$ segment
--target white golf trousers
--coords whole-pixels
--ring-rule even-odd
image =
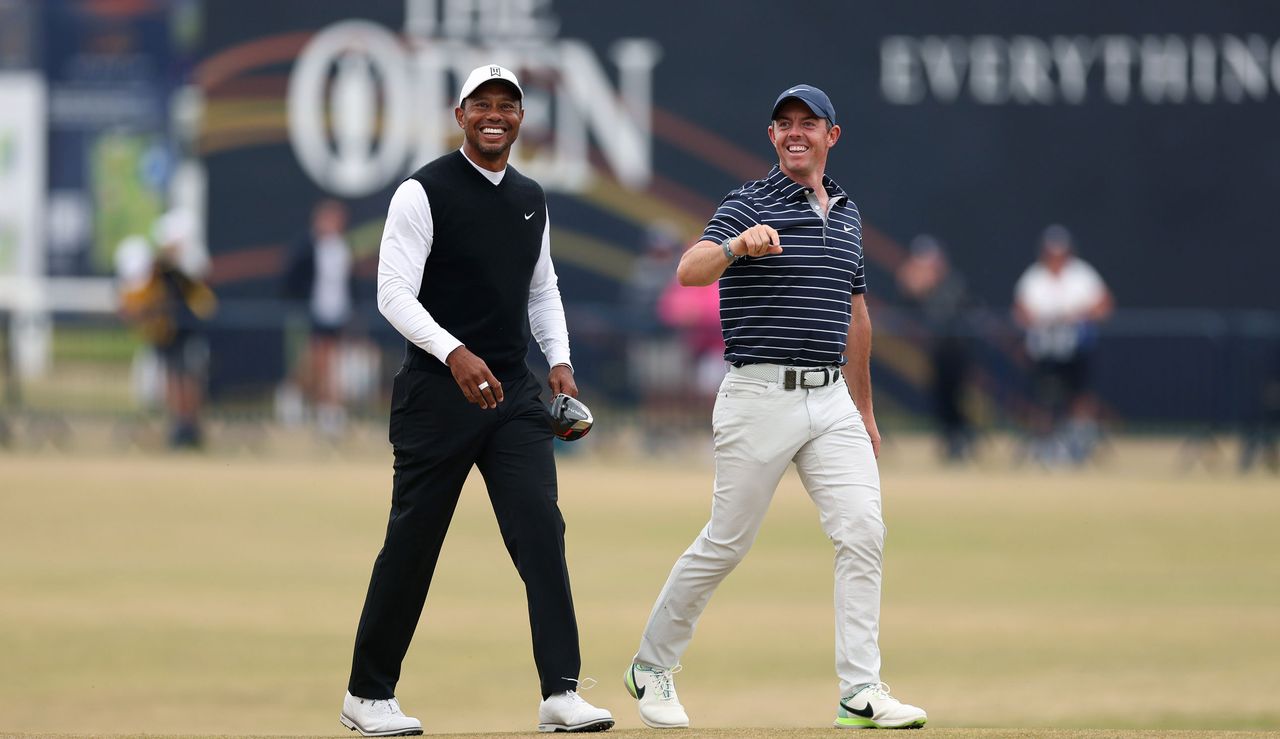
[[[716,587],[745,556],[754,541],[777,486],[789,463],[795,463],[803,484],[818,509],[822,527],[835,547],[835,660],[842,696],[862,684],[880,682],[879,622],[884,534],[879,475],[870,439],[842,378],[830,386],[785,390],[780,384],[729,373],[720,386],[713,415],[716,474],[710,520],[675,564],[653,607],[635,658],[638,662],[669,668],[678,664],[692,637],[697,621]]]

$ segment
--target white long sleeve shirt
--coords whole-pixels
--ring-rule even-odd
[[[432,216],[427,194],[419,182],[409,178],[398,187],[390,203],[380,247],[377,286],[377,300],[380,312],[408,340],[445,363],[448,355],[462,343],[438,323],[417,299],[427,260],[432,248],[434,231]],[[542,238],[541,251],[531,279],[528,311],[531,331],[550,367],[563,364],[571,367],[567,327],[557,278],[550,256],[550,223],[549,212]],[[501,183],[507,169],[495,173],[467,161],[496,186]]]

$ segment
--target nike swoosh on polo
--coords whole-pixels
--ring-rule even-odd
[[[634,664],[631,668],[631,680],[632,684],[635,689],[636,699],[638,700],[643,699],[646,691],[646,688],[635,681],[634,672]]]
[[[536,212],[537,211],[524,215],[524,219],[527,220],[531,219]]]
[[[840,701],[840,706],[851,714],[866,718],[872,718],[874,711],[869,702],[863,709],[854,709],[852,708],[842,701]]]

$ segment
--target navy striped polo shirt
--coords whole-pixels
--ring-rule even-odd
[[[783,254],[741,258],[728,267],[719,280],[720,310],[726,361],[736,365],[764,363],[805,366],[842,365],[851,315],[851,295],[866,292],[860,213],[839,185],[824,173],[823,184],[830,199],[827,222],[810,205],[811,190],[786,176],[776,164],[765,179],[749,182],[727,195],[706,227],[700,239],[720,243],[760,223],[778,230]]]

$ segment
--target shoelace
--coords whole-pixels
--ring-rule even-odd
[[[673,679],[673,675],[682,670],[682,665],[677,665],[670,669],[653,668],[649,671],[657,678],[657,688],[662,694],[663,700],[671,700],[675,694]]]
[[[396,714],[402,713],[396,698],[390,699],[376,700],[371,701],[371,712],[375,713]]]
[[[868,691],[877,698],[882,699],[894,700],[890,694],[890,688],[888,684],[881,682],[864,689],[864,691]]]
[[[578,693],[577,690],[589,690],[597,684],[597,680],[591,677],[587,677],[580,680],[571,678],[561,678],[573,682],[577,685],[577,689],[566,691],[566,695],[569,701],[573,703],[587,703]]]

